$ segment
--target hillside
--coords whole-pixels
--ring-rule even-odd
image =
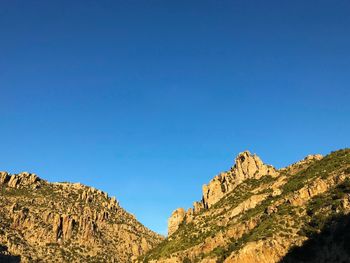
[[[350,262],[350,148],[330,153],[324,157],[320,155],[310,155],[300,161],[282,169],[278,169],[266,164],[257,156],[247,151],[238,155],[233,166],[227,171],[216,176],[206,185],[202,186],[202,198],[186,211],[181,208],[175,209],[168,221],[168,235],[166,239],[146,228],[120,206],[116,199],[101,191],[78,183],[50,183],[31,173],[10,174],[0,171],[0,262],[122,262],[192,263],[196,262],[209,263],[234,262],[258,263],[282,262],[286,263],[307,262]]]
[[[332,153],[324,157],[317,155],[310,155],[303,160],[279,170],[262,162],[260,158],[247,152],[240,153],[231,169],[216,176],[208,185],[204,185],[202,200],[194,203],[193,208],[186,210],[180,208],[175,210],[169,219],[168,238],[158,246],[139,258],[139,262],[179,263],[200,262],[206,263],[227,262],[263,263],[282,262],[350,262],[349,234],[347,233],[350,228],[350,149],[344,149]]]
[[[97,189],[80,184],[64,183],[49,183],[34,174],[24,173],[11,175],[6,172],[0,172],[0,185],[1,189],[0,202],[0,262],[89,262],[94,263],[101,262],[130,262],[134,259],[159,243],[163,238],[145,227],[136,220],[134,216],[128,213],[121,207],[116,199]]]

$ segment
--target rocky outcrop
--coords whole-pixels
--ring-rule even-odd
[[[209,208],[216,203],[228,193],[232,191],[238,185],[244,181],[248,179],[259,179],[263,176],[267,175],[274,176],[278,176],[278,171],[273,167],[269,165],[264,164],[258,156],[252,154],[248,151],[239,154],[235,160],[235,164],[230,171],[222,173],[215,177],[208,185],[204,185],[202,190],[203,192],[203,196],[202,200],[204,208]]]
[[[348,219],[350,214],[350,149],[344,149],[330,154],[324,157],[320,155],[311,155],[298,162],[278,171],[272,167],[264,164],[258,157],[246,152],[239,154],[234,165],[230,171],[219,174],[207,185],[203,186],[203,198],[201,202],[195,202],[193,208],[186,212],[181,208],[181,215],[173,214],[175,220],[171,226],[178,229],[168,237],[166,241],[143,257],[147,262],[227,262],[270,263],[285,262],[281,260],[292,250],[300,246],[323,231],[329,236],[338,224],[333,221],[343,217]],[[350,227],[340,224],[341,228],[347,231],[332,233],[332,243],[329,239],[320,241],[317,246],[323,246],[322,260],[312,262],[336,262],[341,261],[350,262],[350,256],[347,245],[349,239],[343,239]],[[310,262],[310,255],[306,255],[308,260],[298,261],[298,256],[291,261],[286,262]],[[316,250],[310,252],[319,254]]]
[[[263,176],[267,175],[276,176],[278,175],[277,171],[271,165],[267,165],[262,162],[260,158],[256,154],[252,155],[248,150],[244,152],[239,154],[235,161],[235,164],[231,171],[236,183],[238,184],[247,179],[259,179]]]
[[[269,240],[269,242],[263,241],[253,242],[249,243],[243,248],[236,253],[232,255],[223,262],[225,263],[239,263],[243,262],[248,263],[265,263],[278,262],[280,258],[286,254],[289,244],[288,240],[283,239],[279,240]]]
[[[183,208],[179,208],[174,211],[173,212],[171,216],[168,220],[168,236],[172,235],[178,228],[179,226],[184,220],[186,213],[184,209]]]
[[[233,185],[228,181],[228,179],[229,175],[224,173],[221,174],[215,177],[208,185],[203,185],[202,190],[203,194],[203,198],[202,200],[204,209],[205,208],[209,208],[214,204],[220,200],[229,190],[229,187]]]
[[[40,187],[40,186],[44,181],[39,178],[36,174],[32,174],[27,172],[23,172],[18,174],[11,175],[6,172],[0,172],[0,184],[3,185],[13,188],[19,188],[29,186],[33,189]]]
[[[337,175],[334,177],[332,177],[325,179],[318,178],[309,185],[307,185],[295,192],[288,198],[288,201],[294,206],[299,206],[303,205],[307,202],[313,197],[323,193],[325,192],[336,184],[338,184],[346,179],[347,178],[343,175]]]
[[[29,173],[23,173],[11,175],[5,172],[0,172],[0,184],[2,188],[2,194],[0,198],[0,244],[5,244],[10,254],[20,256],[22,263],[33,262],[131,262],[131,260],[157,245],[164,238],[149,230],[137,221],[134,216],[126,212],[120,205],[115,197],[110,197],[102,191],[77,183],[49,183],[41,179],[37,175]]]
[[[267,194],[254,195],[249,198],[241,203],[233,209],[232,209],[230,213],[230,217],[234,217],[250,209],[254,208],[264,200],[268,197],[269,194],[265,193]]]
[[[201,210],[210,208],[226,195],[232,191],[241,183],[249,179],[259,179],[265,175],[277,177],[279,173],[274,167],[264,164],[257,155],[252,155],[248,150],[238,155],[235,160],[235,164],[230,171],[221,173],[213,178],[208,185],[203,185],[202,190],[203,194],[201,202],[193,202],[193,208],[186,212],[185,212],[183,208],[176,209],[168,220],[168,234],[169,236],[176,231],[179,225],[184,222],[185,217],[187,219],[185,223],[191,222],[193,215],[198,214]],[[249,206],[255,206],[254,202],[250,201]],[[276,194],[278,194],[279,189],[276,189]]]
[[[197,201],[193,203],[193,211],[196,215],[197,214],[203,209],[204,209],[204,203],[202,202],[197,202]]]
[[[64,215],[56,214],[52,216],[52,220],[50,220],[50,213],[47,219],[46,217],[47,223],[51,221],[52,221],[52,227],[53,231],[54,241],[59,242],[63,240],[69,240],[73,235],[73,228],[76,226],[77,222],[77,217],[74,217],[70,215]],[[84,230],[82,230],[82,233],[84,233]]]

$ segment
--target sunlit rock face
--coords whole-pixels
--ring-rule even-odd
[[[235,160],[235,164],[230,171],[222,173],[217,176],[208,184],[203,186],[203,203],[204,207],[209,208],[221,199],[226,194],[234,189],[238,185],[244,181],[248,179],[259,179],[263,176],[267,175],[274,176],[278,176],[278,171],[273,167],[269,165],[264,164],[261,160],[257,155],[253,155],[248,151],[240,153]]]
[[[110,197],[100,190],[77,183],[50,183],[33,174],[26,172],[12,175],[6,172],[0,172],[0,185],[2,192],[0,196],[0,244],[4,251],[0,253],[0,263],[3,257],[15,260],[19,259],[23,262],[130,262],[159,243],[163,238],[145,227],[136,220],[134,216],[125,211],[114,197]]]
[[[171,216],[168,220],[168,234],[169,236],[173,234],[178,228],[181,223],[182,223],[184,219],[186,214],[184,209],[183,208],[179,208],[174,211],[173,212]]]
[[[177,230],[179,226],[184,220],[188,223],[192,220],[194,214],[198,214],[201,210],[210,208],[227,194],[244,181],[248,179],[259,179],[264,176],[268,175],[276,177],[279,173],[274,167],[264,164],[258,156],[252,154],[248,151],[246,151],[241,153],[236,157],[234,166],[229,171],[221,173],[213,178],[207,185],[203,185],[202,190],[203,194],[201,202],[194,202],[193,209],[189,209],[186,213],[183,208],[175,209],[168,221],[168,236],[172,235]]]
[[[232,168],[216,176],[204,187],[202,200],[193,204],[193,208],[187,210],[177,209],[169,220],[169,236],[164,242],[141,257],[141,262],[166,263],[172,262],[231,263],[235,262],[266,263],[288,262],[292,263],[307,262],[350,262],[350,255],[348,247],[350,240],[349,230],[350,226],[350,149],[344,149],[330,153],[324,157],[320,155],[309,155],[300,161],[278,170],[269,165],[264,164],[259,157],[246,151],[238,155]]]

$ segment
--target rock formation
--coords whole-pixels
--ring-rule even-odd
[[[35,175],[26,172],[12,175],[6,172],[0,172],[0,185],[2,192],[0,199],[0,245],[7,249],[0,256],[0,260],[5,257],[15,261],[20,258],[21,262],[129,262],[155,246],[161,241],[162,237],[149,230],[138,222],[133,215],[129,214],[121,207],[116,199],[97,189],[80,184],[62,183],[49,183]]]
[[[263,176],[271,176],[276,177],[279,173],[274,167],[264,164],[257,155],[253,155],[248,151],[246,151],[241,153],[236,157],[234,166],[229,171],[221,173],[211,180],[208,185],[203,185],[202,190],[203,193],[201,202],[194,202],[193,206],[193,210],[190,210],[191,213],[198,213],[203,209],[208,209],[214,205],[226,195],[235,189],[239,184],[248,179],[259,179]],[[185,217],[185,215],[178,216],[179,211],[185,211],[181,208],[174,211],[169,220],[168,236],[174,233],[177,228],[177,226],[181,224]],[[188,218],[192,216],[189,213]]]
[[[3,185],[13,188],[18,188],[28,186],[34,189],[39,187],[40,185],[43,181],[37,175],[26,172],[20,173],[21,174],[10,175],[6,172],[0,172],[0,184]]]
[[[116,262],[183,263],[197,262],[206,263],[221,263],[246,262],[250,263],[305,262],[350,262],[350,252],[348,247],[350,224],[350,149],[343,149],[332,153],[324,157],[320,155],[309,155],[302,160],[279,170],[262,162],[260,158],[247,152],[240,153],[231,169],[216,176],[204,187],[201,201],[194,202],[193,207],[186,211],[182,208],[176,209],[168,220],[168,236],[166,240],[146,228],[122,208],[116,198],[112,197],[100,190],[77,183],[50,183],[28,172],[13,175],[0,171],[0,184],[2,192],[0,196],[0,262]]]
[[[224,196],[231,191],[238,185],[242,182],[248,179],[259,179],[263,176],[267,175],[274,176],[279,175],[275,168],[269,165],[264,164],[258,156],[252,155],[248,150],[239,154],[235,160],[235,164],[230,171],[222,173],[217,176],[207,185],[203,185],[203,196],[202,200],[204,208],[209,208],[217,202]]]
[[[254,263],[301,262],[350,262],[350,252],[348,248],[350,237],[347,232],[350,228],[350,149],[344,149],[332,153],[324,157],[320,155],[311,155],[298,162],[279,170],[264,164],[258,157],[247,152],[239,154],[234,165],[229,171],[220,174],[203,187],[203,197],[201,202],[195,202],[193,208],[186,212],[182,209],[177,209],[169,220],[169,237],[158,246],[139,258],[140,262],[166,263],[177,262],[225,263],[242,262]],[[310,246],[322,248],[322,251],[306,251],[303,247],[307,245],[308,240],[312,241]],[[319,242],[313,241],[314,237],[323,233],[326,238]]]
[[[168,221],[168,235],[170,235],[176,231],[181,223],[182,223],[184,219],[186,214],[184,209],[182,208],[177,208],[172,214]]]

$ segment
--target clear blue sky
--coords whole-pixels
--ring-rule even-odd
[[[118,198],[124,208],[135,214],[140,221],[155,231],[166,233],[167,218],[176,207],[191,207],[192,202],[201,198],[201,186],[221,171],[229,169],[237,153],[247,149],[258,154],[265,161],[279,167],[298,160],[311,153],[327,153],[332,150],[350,146],[350,1],[298,1],[205,1],[124,0],[120,1],[27,1],[4,0],[0,2],[0,146],[0,169],[12,172],[31,171],[50,181],[66,181],[79,182],[99,188]]]

